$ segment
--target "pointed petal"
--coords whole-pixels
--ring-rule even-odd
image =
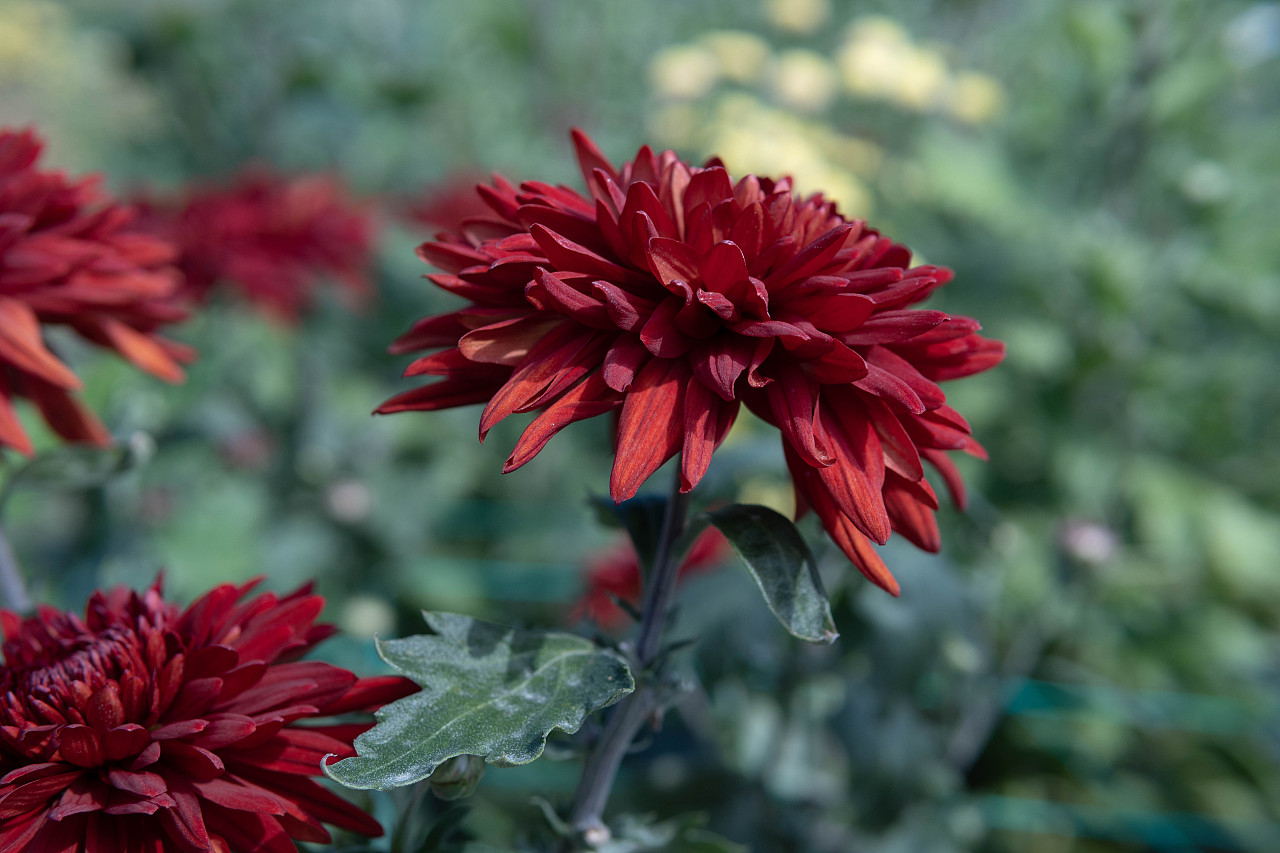
[[[112,436],[97,418],[63,388],[46,383],[32,375],[22,377],[21,392],[35,403],[49,426],[59,435],[69,441],[86,443],[104,447],[112,445]]]
[[[818,474],[828,493],[839,508],[863,533],[879,544],[886,542],[892,530],[882,495],[885,472],[884,456],[879,440],[868,418],[851,394],[824,393],[823,401],[825,408],[819,413],[820,423],[837,458],[834,464],[818,469]]]
[[[481,416],[480,425],[481,440],[495,424],[511,414],[525,409],[541,397],[546,390],[560,383],[563,379],[562,371],[567,370],[595,338],[595,334],[569,322],[563,322],[550,330],[536,342],[505,384],[493,395]]]
[[[953,502],[960,511],[967,510],[967,490],[962,477],[957,467],[945,451],[929,448],[921,448],[920,455],[927,460],[936,468],[943,478]]]
[[[735,386],[738,380],[748,368],[755,348],[753,340],[733,335],[720,335],[696,347],[689,360],[694,376],[702,383],[726,401],[736,399]]]
[[[602,369],[602,377],[608,386],[618,392],[628,391],[638,371],[651,360],[652,356],[639,337],[631,335],[623,335],[618,338],[606,354]]]
[[[818,416],[818,385],[792,365],[785,364],[780,367],[776,380],[764,390],[772,416],[772,421],[779,429],[787,445],[808,464],[815,467],[829,466],[836,461],[835,454],[815,432],[815,421]]]
[[[606,413],[622,405],[622,397],[605,383],[601,371],[591,374],[578,385],[571,389],[545,409],[524,431],[503,468],[503,473],[510,473],[530,461],[554,435],[571,423]]]
[[[681,459],[681,491],[688,493],[698,484],[708,469],[714,450],[724,441],[740,407],[737,401],[725,403],[696,379],[686,384],[684,398],[684,434]]]
[[[23,427],[11,402],[11,392],[6,383],[2,372],[0,372],[0,446],[12,447],[24,455],[29,456],[34,452],[33,446]]]
[[[823,469],[812,468],[799,459],[790,448],[784,445],[784,453],[796,487],[798,509],[807,505],[815,511],[829,536],[866,578],[896,597],[901,589],[869,539],[862,533],[851,519],[842,512],[821,481],[820,473]]]
[[[691,349],[693,342],[675,323],[676,318],[686,306],[682,297],[672,295],[659,304],[646,321],[640,332],[640,339],[653,355],[666,359],[674,359],[684,355]]]
[[[79,390],[84,384],[45,346],[41,333],[39,320],[30,307],[14,299],[0,297],[0,364],[5,362],[50,384],[69,390]]]
[[[681,361],[654,358],[641,370],[625,398],[619,422],[616,444],[617,450],[611,475],[610,492],[612,499],[618,503],[633,497],[645,480],[681,449],[683,435],[683,389],[690,377]]]
[[[819,357],[805,363],[811,376],[821,384],[844,384],[855,383],[867,376],[870,368],[862,356],[839,342],[833,342],[834,345]]]
[[[839,336],[844,343],[851,346],[862,346],[907,341],[945,322],[949,317],[944,312],[909,309],[879,312],[873,315],[857,329]]]
[[[407,411],[429,411],[481,403],[488,401],[496,390],[502,386],[500,381],[478,385],[472,377],[447,379],[397,394],[383,403],[374,410],[374,414],[390,414]]]
[[[935,554],[941,549],[941,538],[933,508],[927,505],[919,494],[908,487],[906,481],[889,474],[883,492],[885,505],[895,530],[921,549]],[[932,490],[922,479],[919,484],[910,484],[918,489],[922,486],[931,496]],[[936,495],[933,501],[936,507]]]

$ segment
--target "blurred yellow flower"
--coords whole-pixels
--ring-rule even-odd
[[[938,52],[925,49],[914,49],[904,53],[901,59],[896,84],[888,93],[890,97],[903,105],[921,111],[927,110],[939,103],[948,83],[948,71],[944,60]]]
[[[0,84],[46,72],[55,68],[59,63],[66,40],[67,20],[63,10],[54,4],[31,2],[27,0],[0,0]]]
[[[975,72],[963,72],[956,75],[948,88],[944,98],[946,111],[953,117],[963,122],[974,125],[985,123],[999,114],[1004,107],[1004,90],[998,81],[988,75]]]
[[[700,107],[685,101],[660,104],[651,113],[648,124],[655,143],[664,146],[676,148],[689,145],[695,135],[699,123],[704,117],[704,112]]]
[[[830,0],[765,0],[764,9],[767,18],[773,26],[786,31],[802,34],[814,33],[829,20],[831,13]]]
[[[836,133],[821,123],[807,121],[791,113],[770,107],[747,95],[733,95],[721,98],[710,122],[700,129],[705,149],[720,156],[734,175],[752,172],[791,175],[798,193],[821,191],[826,198],[837,202],[845,215],[854,218],[866,216],[872,207],[870,193],[857,173],[868,174],[878,168],[881,152],[874,145]]]
[[[881,18],[868,18],[854,23],[850,28],[843,43],[837,52],[836,59],[846,89],[855,94],[866,96],[881,96],[892,90],[896,83],[897,71],[903,54],[912,49],[906,32],[894,22]]]
[[[782,104],[802,112],[819,112],[831,105],[838,93],[839,79],[838,71],[829,59],[812,51],[802,50],[791,50],[779,55],[770,66],[769,72],[771,87],[776,97]]]
[[[768,62],[772,49],[765,40],[754,34],[735,30],[721,30],[705,33],[697,42],[714,54],[721,75],[726,79],[739,84],[753,83],[760,78]]]
[[[851,27],[836,57],[846,90],[858,95],[886,99],[915,110],[927,110],[938,102],[948,83],[948,70],[940,52],[913,44],[906,32],[895,22],[881,18],[868,18],[857,22]]]
[[[76,171],[96,162],[104,141],[145,133],[156,116],[155,104],[144,86],[128,75],[120,58],[126,46],[118,37],[106,32],[78,27],[62,6],[47,0],[0,0],[0,126],[38,126],[49,141],[48,157]],[[102,111],[101,104],[109,104],[110,110]]]
[[[715,53],[701,45],[679,45],[664,49],[655,55],[650,64],[650,81],[655,91],[662,96],[679,99],[696,99],[709,93],[718,81],[720,69]]]
[[[914,42],[903,27],[890,19],[876,16],[860,19],[850,26],[835,56],[845,90],[857,96],[885,100],[916,112],[942,112],[959,121],[976,125],[993,119],[1003,109],[1004,92],[999,82],[990,76],[975,72],[952,72],[939,48]]]

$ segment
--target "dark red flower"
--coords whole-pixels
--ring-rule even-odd
[[[637,604],[642,591],[642,573],[635,550],[629,541],[620,541],[617,545],[592,556],[586,567],[586,589],[575,610],[576,618],[588,618],[604,628],[611,629],[623,624],[625,615],[614,599]],[[730,551],[728,541],[714,528],[707,528],[695,541],[679,570],[680,578],[710,570],[720,564]]]
[[[491,209],[475,191],[476,182],[484,176],[464,176],[453,178],[425,189],[418,198],[405,205],[404,216],[409,222],[436,230],[459,230],[466,219],[485,216]]]
[[[269,593],[241,601],[254,584],[218,586],[185,609],[163,600],[158,583],[141,594],[121,588],[91,596],[84,619],[47,607],[25,622],[11,612],[0,614],[5,637],[3,683],[0,693],[0,849],[66,853],[163,853],[167,851],[294,853],[294,840],[324,842],[331,838],[321,821],[370,836],[382,833],[377,821],[313,780],[325,755],[352,756],[351,742],[368,724],[297,725],[302,720],[373,709],[417,690],[411,682],[397,677],[362,679],[327,663],[295,660],[334,630],[315,623],[324,601],[305,587],[281,599]]]
[[[0,448],[10,447],[29,455],[33,447],[14,410],[15,397],[31,399],[55,433],[70,441],[109,444],[112,439],[103,425],[71,394],[82,387],[81,381],[47,345],[44,335],[46,326],[62,325],[94,344],[112,349],[141,369],[168,381],[181,381],[184,374],[177,361],[190,358],[189,350],[156,335],[157,328],[185,317],[170,301],[181,280],[171,263],[175,254],[172,245],[129,228],[133,211],[102,198],[95,178],[72,181],[61,173],[40,171],[36,167],[42,144],[32,132],[0,131]]]
[[[227,186],[198,186],[190,189],[182,200],[172,203],[149,200],[139,202],[147,212],[147,225],[156,233],[173,240],[180,248],[179,264],[187,279],[188,295],[202,302],[216,286],[225,285],[237,288],[243,297],[282,321],[293,323],[312,304],[317,283],[331,277],[344,286],[346,295],[354,304],[364,301],[372,291],[366,274],[371,263],[373,224],[369,211],[350,197],[338,177],[328,175],[282,176],[257,167],[241,173]]]
[[[397,395],[377,409],[384,413],[485,403],[480,434],[512,413],[538,411],[503,469],[520,468],[568,423],[615,410],[620,412],[610,490],[614,501],[626,500],[663,463],[680,453],[683,490],[695,487],[743,405],[779,429],[802,511],[813,508],[834,540],[869,579],[896,594],[898,587],[873,547],[896,529],[921,548],[938,549],[937,499],[925,476],[924,461],[936,467],[960,504],[964,488],[947,451],[983,454],[964,419],[947,405],[937,382],[981,372],[1002,360],[1003,344],[979,337],[977,321],[936,311],[908,309],[953,277],[944,267],[910,265],[910,252],[857,220],[847,220],[820,196],[795,197],[788,178],[777,181],[748,175],[735,184],[719,161],[691,168],[670,151],[655,155],[647,146],[618,170],[584,134],[574,131],[578,158],[591,196],[537,182],[476,187],[492,211],[420,247],[420,256],[446,272],[428,279],[473,303],[457,312],[420,320],[392,346],[393,353],[446,347],[411,364],[405,375],[442,375],[441,381]]]

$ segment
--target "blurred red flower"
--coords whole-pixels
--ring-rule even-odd
[[[455,177],[426,188],[418,197],[403,207],[404,218],[412,223],[435,229],[459,231],[466,219],[485,216],[491,211],[483,198],[476,193],[476,182],[482,178],[464,176]]]
[[[373,220],[368,208],[352,199],[336,175],[283,176],[260,167],[245,170],[226,186],[194,186],[177,202],[140,199],[149,229],[179,245],[179,264],[187,280],[187,295],[202,302],[216,286],[233,286],[248,300],[279,320],[293,324],[313,304],[316,285],[327,276],[343,284],[345,297],[355,306],[365,301],[373,290],[367,276],[372,254]]]
[[[936,383],[984,371],[1003,359],[1003,344],[979,337],[977,321],[936,311],[908,309],[953,277],[949,269],[910,265],[910,252],[857,220],[847,220],[819,195],[797,198],[789,181],[746,176],[735,184],[720,162],[691,168],[670,151],[655,155],[646,145],[632,161],[616,169],[583,133],[572,135],[591,199],[565,187],[529,181],[517,189],[501,178],[476,188],[491,211],[420,247],[421,258],[445,271],[428,279],[473,303],[457,312],[420,320],[391,346],[394,353],[446,347],[411,364],[405,375],[441,375],[444,380],[394,396],[378,412],[437,409],[484,402],[479,434],[515,412],[540,412],[521,437],[503,470],[520,468],[568,423],[620,409],[610,490],[614,501],[626,500],[665,462],[680,453],[683,491],[697,485],[743,404],[781,432],[801,511],[812,508],[838,545],[869,579],[896,594],[897,585],[873,547],[896,529],[923,549],[938,549],[937,502],[921,461],[936,466],[960,504],[964,488],[947,451],[984,453]]]
[[[130,228],[133,211],[102,197],[95,177],[72,181],[60,172],[43,172],[35,167],[43,145],[32,132],[0,130],[0,445],[29,455],[34,449],[12,405],[17,396],[32,400],[52,429],[65,440],[106,445],[112,440],[106,429],[72,394],[83,383],[45,343],[46,326],[63,325],[92,343],[111,349],[143,370],[173,383],[185,377],[177,362],[191,358],[190,350],[157,336],[156,329],[186,316],[170,302],[181,281],[171,263],[176,253],[169,243]]]
[[[624,541],[591,557],[586,567],[586,589],[575,610],[575,618],[588,618],[604,628],[612,629],[622,625],[626,615],[615,599],[637,604],[642,591],[642,574],[635,550],[629,541]],[[679,570],[679,578],[716,568],[729,554],[728,541],[714,528],[708,528],[695,541]]]
[[[0,617],[5,637],[0,712],[0,849],[84,853],[162,853],[166,851],[293,853],[294,841],[325,842],[331,837],[320,821],[367,835],[382,834],[376,820],[314,781],[326,754],[353,756],[351,741],[372,724],[296,725],[301,720],[375,709],[418,688],[399,676],[362,679],[327,663],[295,660],[335,630],[315,623],[324,601],[305,587],[283,598],[267,593],[241,601],[255,584],[217,586],[184,610],[162,599],[159,582],[141,594],[122,588],[92,595],[83,618],[46,607],[27,620],[5,611]]]

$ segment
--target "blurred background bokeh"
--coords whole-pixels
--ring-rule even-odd
[[[76,608],[95,585],[149,582],[163,566],[169,589],[186,600],[216,582],[262,575],[277,590],[315,579],[347,637],[329,652],[366,672],[379,666],[369,638],[418,632],[421,607],[541,626],[571,625],[588,563],[620,535],[599,525],[589,497],[604,492],[611,449],[604,418],[574,426],[515,475],[498,474],[522,424],[504,423],[479,445],[476,409],[370,419],[370,409],[408,384],[385,346],[415,318],[449,308],[412,252],[462,187],[490,172],[578,185],[567,129],[582,126],[616,162],[647,142],[697,160],[719,154],[733,173],[793,174],[801,191],[820,190],[957,278],[927,306],[974,316],[1009,349],[1004,366],[946,389],[993,458],[961,463],[974,492],[969,513],[942,512],[944,552],[929,556],[894,541],[884,555],[904,587],[898,600],[868,585],[812,527],[842,637],[832,648],[803,647],[776,627],[744,573],[731,565],[689,579],[680,633],[702,639],[684,658],[691,690],[648,752],[629,763],[614,801],[618,809],[707,812],[712,829],[758,851],[1280,851],[1280,462],[1280,3],[1224,0],[698,0],[595,4],[548,0],[0,0],[0,126],[34,126],[48,141],[44,167],[102,173],[113,192],[164,197],[192,181],[220,181],[250,163],[287,173],[333,172],[376,213],[375,295],[360,309],[319,281],[315,306],[291,324],[228,291],[172,333],[201,352],[185,386],[165,387],[109,356],[85,350],[73,361],[95,409],[128,449],[121,474],[105,478],[100,459],[29,465],[7,454],[3,522],[40,598]],[[760,502],[786,510],[791,498],[776,434],[745,417],[712,465],[703,499]],[[535,792],[562,804],[576,781],[573,761],[488,772],[465,826],[493,843],[511,843]],[[41,446],[58,444],[29,418]]]

